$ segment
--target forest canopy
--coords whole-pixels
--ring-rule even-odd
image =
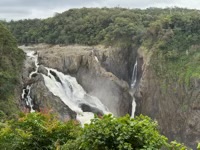
[[[142,37],[146,34],[147,30],[151,30],[152,34],[155,34],[160,31],[159,28],[166,30],[172,30],[176,32],[184,32],[196,34],[196,30],[199,31],[199,11],[195,10],[191,10],[179,8],[168,8],[164,9],[154,8],[149,8],[144,10],[136,9],[114,8],[83,8],[81,9],[71,9],[67,11],[60,14],[56,14],[54,17],[42,20],[38,19],[28,20],[11,21],[6,24],[16,38],[19,44],[41,43],[58,44],[71,44],[94,45],[98,44],[115,45],[130,45],[134,42],[138,43],[142,42]],[[156,26],[156,29],[152,28],[152,26]]]

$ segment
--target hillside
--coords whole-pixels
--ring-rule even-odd
[[[15,114],[18,110],[19,112],[19,103],[18,101],[20,98],[18,94],[16,96],[15,91],[17,86],[19,86],[19,82],[22,65],[22,64],[24,57],[22,50],[18,49],[17,44],[17,43],[14,38],[8,30],[1,24],[0,25],[0,96],[0,105],[1,115],[8,115]]]

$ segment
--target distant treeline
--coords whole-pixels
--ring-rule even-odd
[[[125,45],[129,45],[133,42],[141,43],[142,37],[150,27],[152,32],[156,32],[155,24],[164,22],[167,26],[163,25],[164,29],[182,29],[193,32],[193,30],[199,30],[200,23],[196,24],[200,20],[198,16],[200,12],[196,10],[192,10],[177,8],[169,8],[163,9],[155,8],[151,8],[143,10],[137,9],[111,8],[84,8],[80,9],[71,9],[61,14],[56,14],[54,17],[42,20],[38,19],[28,20],[12,21],[6,24],[16,38],[19,44],[39,43],[60,44],[74,44],[91,45],[102,44],[111,45],[116,44]],[[153,24],[154,28],[151,28]]]

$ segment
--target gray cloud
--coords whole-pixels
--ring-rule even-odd
[[[200,9],[200,1],[195,1],[191,2],[188,0],[122,0],[70,0],[0,0],[0,19],[4,18],[5,19],[9,20],[13,19],[15,20],[27,18],[44,18],[52,16],[55,12],[62,12],[71,8],[92,7],[115,7],[138,8],[159,7],[171,7],[175,6],[189,8],[193,8]]]

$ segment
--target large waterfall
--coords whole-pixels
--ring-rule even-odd
[[[76,78],[72,77],[73,76],[63,74],[63,73],[51,68],[45,67],[46,70],[47,68],[48,74],[42,74],[46,86],[49,90],[51,92],[56,96],[58,96],[69,108],[77,113],[77,118],[75,118],[81,122],[81,124],[89,123],[90,121],[94,116],[95,115],[91,112],[85,112],[82,110],[82,106],[85,105],[91,108],[96,110],[102,114],[108,114],[109,110],[103,105],[99,99],[86,93],[84,89],[81,86],[76,80]],[[33,102],[30,96],[30,94],[31,86],[29,85],[23,90],[22,97],[26,102],[26,104],[30,107],[32,112],[34,111],[33,108]],[[39,65],[38,64],[38,56],[35,52],[31,51],[27,51],[27,56],[31,58],[35,62],[36,70],[29,75],[29,78],[31,78],[33,74],[37,73]]]
[[[131,81],[131,87],[133,95],[132,107],[132,111],[131,116],[133,119],[134,117],[136,106],[136,102],[135,101],[134,94],[136,89],[137,79],[137,71],[138,73],[137,68],[138,63],[137,62],[137,58],[136,61],[134,65],[133,70]]]

